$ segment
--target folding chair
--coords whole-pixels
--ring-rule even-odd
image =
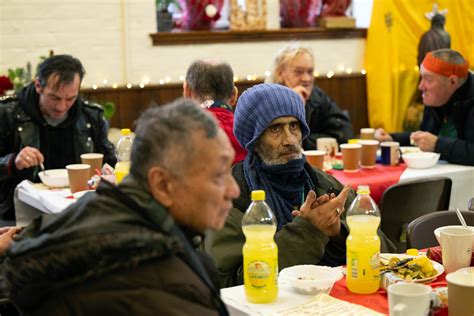
[[[441,211],[423,215],[410,222],[407,228],[407,247],[420,249],[437,246],[439,245],[437,240],[434,234],[434,230],[439,227],[453,225],[461,225],[455,211]],[[474,211],[460,211],[469,226],[474,226]]]
[[[383,194],[380,201],[379,206],[381,213],[381,229],[392,242],[394,242],[399,253],[405,252],[406,248],[406,226],[413,220],[425,214],[448,209],[450,200],[452,182],[450,178],[441,177],[439,178],[430,178],[395,184],[388,188]]]

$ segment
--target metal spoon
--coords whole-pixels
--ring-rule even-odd
[[[43,163],[39,163],[40,167],[43,172],[44,175],[47,176],[49,175],[47,174],[44,166]]]
[[[468,228],[465,220],[462,215],[461,210],[460,212],[459,208],[456,208],[456,213],[458,217],[458,218],[463,226],[463,227],[467,229]]]

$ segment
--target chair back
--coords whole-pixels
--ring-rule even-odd
[[[438,246],[438,242],[434,234],[434,230],[439,227],[453,225],[461,225],[455,211],[441,211],[423,215],[409,223],[407,230],[407,247],[420,249]],[[474,212],[470,211],[461,211],[461,212],[468,226],[474,226]]]
[[[379,206],[381,214],[381,229],[385,234],[396,246],[399,253],[405,252],[406,248],[406,228],[411,221],[425,214],[448,209],[451,195],[452,179],[441,176],[440,178],[430,178],[395,184],[388,188],[383,194],[380,201]]]

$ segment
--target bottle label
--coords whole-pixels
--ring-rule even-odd
[[[373,253],[369,259],[368,264],[368,266],[364,267],[359,260],[358,256],[356,252],[348,252],[348,260],[350,260],[350,264],[351,268],[348,272],[353,279],[372,277],[374,280],[379,279],[380,275],[380,262],[379,257],[380,253],[378,252]],[[366,267],[368,268],[366,271]]]
[[[267,262],[255,260],[250,262],[247,267],[247,271],[250,283],[251,286],[258,289],[264,288],[268,285],[268,281],[271,275],[272,271],[271,266]]]

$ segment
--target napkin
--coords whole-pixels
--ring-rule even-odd
[[[428,248],[427,253],[427,257],[432,260],[435,261],[436,261],[442,264],[442,251],[441,246],[436,246],[438,247],[434,247]],[[474,253],[473,251],[471,258],[470,266],[474,266]]]
[[[35,188],[34,184],[31,181],[25,180],[18,184],[17,189],[23,197],[23,202],[24,202],[32,206],[45,213],[51,214],[58,213],[62,211],[70,205],[75,202],[75,198],[70,198],[71,194],[70,189],[56,189],[52,190],[46,189],[41,189]]]

